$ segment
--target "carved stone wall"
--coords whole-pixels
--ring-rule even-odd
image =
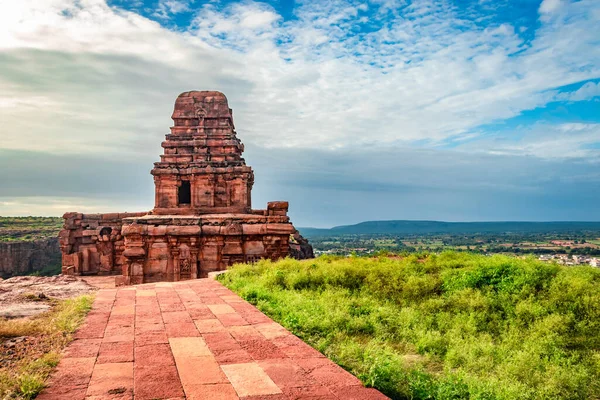
[[[62,254],[62,274],[87,275],[108,275],[120,273],[123,262],[122,254],[124,250],[124,239],[121,232],[123,218],[146,215],[148,213],[122,213],[100,214],[85,214],[72,212],[64,215],[65,222],[64,228],[59,234],[59,241]]]

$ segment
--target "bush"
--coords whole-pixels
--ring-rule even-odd
[[[310,344],[359,377],[366,385],[376,387],[390,397],[400,399],[579,399],[600,398],[600,271],[587,267],[563,267],[534,260],[503,256],[488,257],[465,252],[445,252],[437,255],[417,254],[399,258],[322,257],[315,260],[299,261],[286,259],[279,262],[262,261],[254,266],[240,265],[218,279]]]

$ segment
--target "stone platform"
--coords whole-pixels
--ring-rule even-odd
[[[37,398],[41,400],[160,399],[272,399],[358,399],[363,400],[388,398],[376,390],[363,387],[359,380],[329,360],[231,291],[211,278],[179,282],[164,282],[100,290],[85,323],[76,334],[76,339],[67,349],[47,388]]]

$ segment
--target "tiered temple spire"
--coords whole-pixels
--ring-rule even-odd
[[[244,146],[237,137],[233,122],[232,111],[229,107],[226,98],[222,93],[213,91],[192,91],[183,93],[177,98],[173,115],[174,125],[162,145],[164,152],[152,171],[156,188],[154,214],[171,214],[242,213],[249,212],[251,208],[251,191],[254,179],[253,172],[242,157]]]

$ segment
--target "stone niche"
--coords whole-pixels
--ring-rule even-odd
[[[62,256],[62,274],[83,275],[118,275],[117,284],[132,284],[161,281],[175,281],[205,277],[209,272],[223,270],[236,263],[253,262],[265,258],[274,260],[288,256],[299,258],[313,258],[312,246],[295,230],[287,215],[288,203],[284,201],[269,202],[265,210],[252,210],[251,205],[251,192],[254,181],[253,171],[241,156],[244,148],[235,131],[232,114],[225,96],[221,92],[207,91],[184,92],[177,98],[172,116],[174,123],[162,144],[164,153],[151,171],[155,185],[155,208],[150,212],[99,214],[66,213],[64,228],[59,234]]]

